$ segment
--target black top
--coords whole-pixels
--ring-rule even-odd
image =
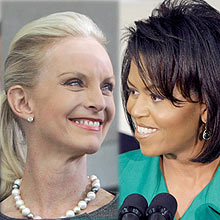
[[[65,218],[65,220],[72,219],[92,219],[96,220],[95,219],[99,220],[104,219],[114,220],[118,219],[118,200],[119,198],[118,193],[113,200],[109,203],[102,207],[90,213],[84,213],[80,215],[73,217],[69,218]],[[13,218],[3,215],[5,214],[0,213],[0,220],[27,220],[27,218],[25,219],[17,218]]]

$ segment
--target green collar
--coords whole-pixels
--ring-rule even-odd
[[[120,176],[121,198],[122,201],[128,194],[135,193],[139,193],[145,196],[149,204],[156,195],[163,192],[168,192],[164,178],[160,169],[160,157],[148,157],[143,155],[140,150],[136,150],[120,155]],[[220,168],[218,168],[213,179],[199,194],[194,200],[188,209],[185,213],[181,220],[215,220],[220,219]]]

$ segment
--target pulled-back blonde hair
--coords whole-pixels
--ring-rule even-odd
[[[101,31],[93,21],[84,15],[73,12],[62,12],[53,14],[34,21],[24,26],[15,36],[10,45],[7,59],[6,60],[4,70],[4,90],[1,96],[0,133],[1,140],[0,144],[1,158],[1,184],[0,199],[4,198],[9,195],[14,180],[23,176],[26,158],[26,154],[27,148],[24,134],[18,121],[15,114],[12,112],[7,99],[7,92],[10,87],[14,85],[20,85],[26,87],[32,87],[36,84],[38,75],[44,63],[44,58],[47,51],[50,48],[57,42],[68,36],[79,37],[90,36],[94,38],[104,46],[105,38]]]

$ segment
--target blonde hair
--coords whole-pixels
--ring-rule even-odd
[[[51,47],[57,42],[68,36],[79,37],[90,36],[95,38],[100,43],[104,46],[105,38],[101,31],[93,21],[84,15],[73,12],[63,12],[52,14],[34,21],[24,26],[15,36],[10,45],[7,59],[5,63],[4,78],[4,91],[1,97],[1,112],[0,131],[1,143],[0,147],[1,153],[1,186],[0,197],[1,199],[9,195],[14,180],[23,176],[26,158],[27,147],[25,141],[24,135],[16,117],[9,106],[7,98],[7,92],[10,87],[14,85],[20,85],[26,87],[33,87],[36,83],[38,74],[44,63],[43,59],[48,49]]]

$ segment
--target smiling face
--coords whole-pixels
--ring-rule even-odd
[[[104,47],[93,38],[88,37],[80,38],[69,37],[59,42],[47,52],[45,60],[44,67],[39,75],[38,83],[34,88],[30,90],[31,104],[34,116],[35,117],[32,130],[35,139],[43,146],[46,144],[54,148],[57,146],[59,150],[68,150],[73,153],[77,154],[92,153],[96,152],[99,148],[107,132],[115,114],[115,108],[113,96],[113,90],[115,82],[112,65],[108,55]]]
[[[148,156],[169,155],[173,155],[180,159],[190,159],[199,153],[204,143],[204,142],[198,139],[198,134],[200,133],[199,128],[200,117],[205,118],[206,107],[204,104],[187,102],[178,91],[176,88],[174,92],[174,96],[181,100],[186,101],[179,107],[175,107],[169,100],[155,94],[152,94],[146,87],[139,75],[137,66],[132,61],[127,83],[128,85],[130,94],[127,103],[127,110],[134,120],[136,125],[135,136],[139,142],[142,153]]]

